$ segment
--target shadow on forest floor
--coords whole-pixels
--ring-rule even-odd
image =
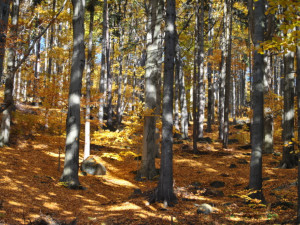
[[[104,145],[99,146],[94,144],[92,148],[92,154],[102,156],[102,162],[108,171],[106,176],[84,176],[80,174],[80,182],[87,190],[70,190],[64,187],[58,181],[62,172],[64,136],[50,135],[36,131],[29,139],[26,135],[15,134],[12,138],[12,146],[1,148],[0,169],[0,222],[7,224],[27,224],[42,214],[46,214],[58,219],[69,222],[77,218],[77,224],[170,224],[172,220],[174,224],[235,224],[241,222],[262,224],[289,221],[294,217],[296,210],[296,187],[292,186],[274,191],[275,188],[296,180],[296,169],[286,170],[275,168],[274,164],[280,160],[280,156],[268,155],[264,157],[264,192],[266,199],[269,203],[267,207],[254,208],[244,203],[244,197],[247,192],[245,188],[248,184],[250,154],[250,150],[239,149],[238,147],[247,143],[235,143],[230,145],[228,149],[222,149],[220,142],[214,141],[210,143],[198,143],[199,154],[192,154],[192,142],[186,140],[179,144],[174,144],[174,189],[179,201],[174,207],[166,208],[160,203],[148,205],[146,195],[157,186],[157,181],[138,182],[134,180],[134,175],[130,171],[138,170],[140,163],[131,155],[123,155],[118,158],[108,156],[117,155],[124,150],[122,146]],[[210,214],[197,214],[197,206],[203,203],[211,204],[214,208],[214,212]],[[224,183],[224,187],[213,187],[212,183],[217,182]],[[290,203],[288,208],[278,204],[281,200]],[[208,134],[212,140],[216,140],[217,132]],[[83,142],[81,140],[81,161],[82,157]],[[158,169],[160,159],[156,160]],[[61,157],[61,164],[59,167],[59,157]]]

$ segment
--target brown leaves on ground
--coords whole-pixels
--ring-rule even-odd
[[[204,143],[198,143],[199,155],[192,154],[192,143],[186,140],[174,145],[174,189],[179,201],[174,207],[166,208],[162,203],[148,204],[147,197],[156,186],[158,181],[138,182],[134,180],[134,172],[140,167],[140,162],[131,154],[124,154],[128,149],[120,144],[116,146],[106,144],[102,146],[92,145],[92,155],[99,155],[108,173],[104,176],[83,176],[80,172],[80,182],[87,190],[69,190],[59,183],[63,164],[64,135],[50,134],[45,131],[33,131],[25,131],[30,133],[30,138],[18,130],[13,133],[11,145],[0,149],[0,222],[6,224],[28,224],[41,215],[48,215],[61,221],[72,222],[75,218],[78,224],[218,224],[260,224],[290,222],[295,218],[296,206],[296,186],[292,184],[296,179],[296,169],[285,170],[276,168],[282,156],[266,155],[263,160],[264,192],[265,197],[268,202],[267,206],[262,206],[255,202],[249,205],[244,203],[249,192],[246,188],[248,184],[249,173],[250,149],[245,150],[237,148],[244,143],[231,144],[228,149],[222,149],[221,143],[217,141],[217,132],[208,134],[213,140],[212,144]],[[212,206],[214,211],[210,214],[197,214],[197,207],[206,202]],[[80,161],[82,161],[83,147],[82,145]],[[279,144],[274,151],[280,151]],[[157,169],[160,162],[157,158]],[[134,148],[129,151],[139,151]],[[235,135],[239,132],[234,130]],[[215,132],[218,127],[214,127]]]

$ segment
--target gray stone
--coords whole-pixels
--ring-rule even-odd
[[[92,175],[105,175],[106,173],[106,169],[99,161],[98,157],[96,156],[89,156],[88,158],[83,161],[80,168],[81,170],[82,171]]]
[[[213,212],[213,209],[211,205],[204,203],[205,204],[201,204],[197,209],[197,213],[200,214],[209,214]]]

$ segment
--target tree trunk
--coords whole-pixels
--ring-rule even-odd
[[[198,57],[199,63],[199,90],[198,88],[199,94],[198,117],[199,122],[198,129],[198,138],[202,138],[204,134],[204,127],[205,107],[205,93],[204,72],[204,0],[201,0],[201,5],[200,9],[201,9],[199,20],[200,25],[199,38],[198,40],[199,44],[199,59]]]
[[[294,78],[294,53],[288,49],[287,52],[284,56],[284,102],[283,125],[283,150],[282,161],[280,166],[283,168],[294,168],[297,164],[297,156],[294,151],[294,146],[293,142],[294,134]]]
[[[263,78],[264,74],[263,55],[257,52],[259,51],[255,49],[254,54],[253,86],[252,102],[253,116],[253,123],[251,127],[251,144],[252,148],[250,166],[250,174],[249,189],[257,191],[250,196],[264,201],[262,190],[262,159],[263,137],[264,123],[263,125],[264,111],[264,107]],[[259,0],[254,3],[255,7],[254,12],[254,35],[253,39],[254,47],[257,49],[262,41],[264,41],[264,24],[265,20],[264,15],[264,10],[265,4],[264,0]]]
[[[71,73],[70,81],[68,104],[68,110],[66,124],[66,138],[65,157],[64,168],[63,173],[60,179],[61,182],[65,182],[69,188],[76,189],[81,188],[78,177],[79,159],[79,149],[80,127],[80,103],[82,80],[82,76],[85,64],[84,34],[84,22],[85,4],[85,0],[72,0],[73,8],[73,44],[74,42],[73,51]]]
[[[155,134],[156,130],[156,121],[157,115],[155,115],[157,106],[157,94],[159,74],[158,64],[159,50],[158,40],[160,29],[161,21],[158,21],[158,8],[160,4],[158,0],[150,1],[149,2],[148,14],[147,29],[147,56],[145,68],[146,68],[145,75],[145,112],[144,123],[143,140],[142,163],[141,168],[137,176],[137,179],[145,178],[148,179],[153,179],[157,174],[155,167],[155,157],[157,153],[156,136]]]
[[[224,112],[225,92],[225,85],[226,69],[225,65],[226,59],[226,39],[225,30],[225,26],[224,24],[222,30],[221,45],[221,49],[222,53],[220,67],[219,89],[219,111],[218,109],[219,117],[219,139],[222,140],[224,139]],[[225,9],[224,12],[224,16],[223,16],[224,23],[225,25],[226,16]]]
[[[5,53],[5,49],[6,39],[7,29],[8,21],[10,10],[10,4],[11,0],[4,0],[0,2],[0,19],[1,23],[0,28],[0,82],[2,81],[3,69],[3,65]]]
[[[107,0],[104,0],[103,7],[103,20],[102,41],[102,47],[101,62],[100,83],[99,89],[100,93],[99,108],[99,119],[100,127],[103,127],[104,123],[104,116],[105,102],[107,90],[107,62],[107,54],[109,42],[108,39],[109,34],[108,19],[108,5]]]
[[[224,112],[224,128],[223,133],[224,131],[223,138],[223,148],[227,148],[228,144],[229,134],[229,115],[230,95],[231,67],[231,50],[232,38],[231,40],[232,32],[232,14],[231,7],[232,9],[232,4],[231,0],[226,0],[224,6],[226,7],[224,10],[225,15],[226,19],[225,25],[226,27],[226,52],[227,50],[226,57],[226,65],[225,86],[225,91]]]
[[[9,142],[10,137],[11,119],[11,111],[14,105],[13,94],[13,89],[15,70],[15,65],[16,47],[14,43],[9,46],[8,50],[7,63],[7,75],[5,83],[4,98],[4,100],[5,108],[3,112],[1,125],[0,136],[0,145],[1,147],[8,144]],[[19,7],[20,3],[19,0],[13,0],[12,10],[11,15],[11,27],[9,37],[10,35],[10,40],[14,40],[14,42],[17,40],[18,25],[19,11]]]
[[[175,30],[176,29],[175,24],[176,13],[175,6],[175,0],[167,0],[166,17],[165,44],[165,56],[164,71],[163,94],[163,104],[162,127],[162,149],[161,162],[160,175],[158,185],[155,191],[153,201],[163,201],[165,205],[173,205],[176,201],[176,197],[174,193],[173,186],[173,154],[172,149],[173,141],[172,137],[173,121],[173,90],[174,74],[175,44],[176,43]]]
[[[187,100],[185,86],[185,78],[183,72],[183,65],[181,53],[179,44],[178,40],[178,36],[177,35],[176,46],[176,67],[178,67],[178,76],[179,94],[180,106],[181,116],[180,120],[181,128],[181,138],[183,139],[187,139],[188,137],[188,117]]]
[[[85,136],[84,155],[84,159],[85,159],[90,156],[90,114],[91,88],[91,77],[93,69],[92,67],[93,65],[92,60],[93,62],[93,57],[92,53],[93,47],[93,34],[94,14],[95,8],[92,1],[90,4],[88,7],[88,11],[90,12],[89,30],[88,45],[87,63],[86,80],[86,104],[85,125]]]
[[[54,38],[55,31],[54,30],[54,26],[56,25],[52,24],[50,30],[50,38],[49,43],[50,55],[48,63],[47,74],[47,76],[49,80],[50,81],[52,73],[52,69],[53,59],[51,52],[53,48]],[[55,12],[56,6],[56,0],[53,0],[52,7],[52,11]]]
[[[206,131],[208,132],[212,132],[212,127],[214,115],[214,86],[212,74],[212,64],[210,60],[211,55],[212,57],[213,51],[212,47],[210,47],[208,50],[208,55],[207,70],[208,90],[208,100],[207,119],[207,126]],[[209,28],[208,37],[208,41],[210,45],[212,45],[213,36],[213,32],[212,13],[212,8],[210,5],[209,11],[209,15],[208,30]]]
[[[199,34],[200,18],[199,11],[200,9],[199,0],[197,0],[196,3],[196,13],[195,32],[195,41],[194,60],[194,64],[193,83],[193,87],[192,92],[193,90],[192,98],[193,106],[192,110],[193,118],[193,152],[196,153],[198,152],[197,145],[198,136],[199,132],[199,122],[198,118],[199,114],[198,112],[199,98],[198,92],[199,88],[199,41]]]
[[[296,49],[296,61],[297,65],[296,74],[297,78],[296,79],[297,100],[297,104],[298,114],[297,113],[298,119],[297,127],[298,133],[298,159],[300,158],[300,153],[299,149],[300,145],[299,143],[300,137],[300,46],[298,45]],[[297,218],[296,220],[297,224],[300,224],[300,181],[299,183],[300,177],[300,161],[298,160],[298,191],[297,189],[298,197],[298,201],[297,214]],[[300,29],[299,27],[296,27],[297,31],[299,31]],[[299,42],[299,39],[298,40]]]

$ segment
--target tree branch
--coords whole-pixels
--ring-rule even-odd
[[[22,59],[21,59],[15,67],[13,71],[13,73],[15,73],[25,61],[30,54],[31,50],[33,49],[35,44],[45,33],[58,17],[63,10],[66,4],[67,0],[65,0],[63,3],[63,4],[57,13],[51,20],[49,23],[41,33],[35,38],[25,54],[24,55]]]

